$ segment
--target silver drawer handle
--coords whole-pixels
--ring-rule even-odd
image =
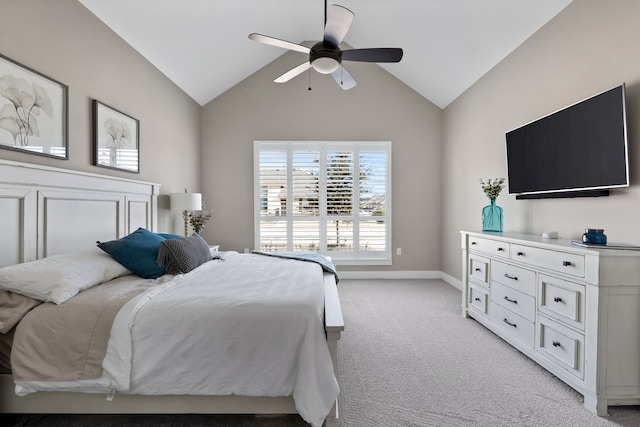
[[[509,274],[505,273],[504,276],[505,277],[509,279],[516,280],[518,280],[518,277],[516,276],[510,276]]]
[[[517,300],[513,300],[508,297],[509,296],[504,296],[504,300],[505,300],[512,303],[517,304],[518,304]]]
[[[509,320],[505,318],[504,317],[503,322],[511,326],[516,327],[517,327],[517,325],[508,321]]]

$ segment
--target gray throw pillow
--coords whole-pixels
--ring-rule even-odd
[[[194,234],[188,237],[163,240],[160,244],[157,260],[157,265],[165,269],[165,273],[174,275],[182,273],[187,273],[204,263],[211,260],[211,254],[207,243],[199,234]]]

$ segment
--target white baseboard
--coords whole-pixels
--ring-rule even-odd
[[[364,279],[368,280],[377,279],[391,280],[395,279],[399,280],[406,279],[439,279],[443,280],[460,291],[462,289],[462,285],[461,281],[441,271],[344,271],[342,272],[338,271],[340,279]]]
[[[441,279],[443,280],[460,291],[462,291],[462,284],[461,280],[459,280],[443,272],[440,272],[442,276]]]

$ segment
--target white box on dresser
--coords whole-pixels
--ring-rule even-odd
[[[462,231],[462,316],[473,318],[515,347],[583,395],[585,408],[604,417],[609,405],[640,405],[640,251],[584,248],[572,245],[570,240],[546,239],[539,236],[515,233],[473,232]]]

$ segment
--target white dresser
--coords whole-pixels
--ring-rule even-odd
[[[607,415],[608,405],[640,405],[640,251],[634,250],[588,249],[573,245],[568,240],[546,239],[537,236],[513,233],[473,232],[461,231],[463,272],[462,311],[463,317],[472,317],[579,392],[584,395],[584,407],[599,415]]]

